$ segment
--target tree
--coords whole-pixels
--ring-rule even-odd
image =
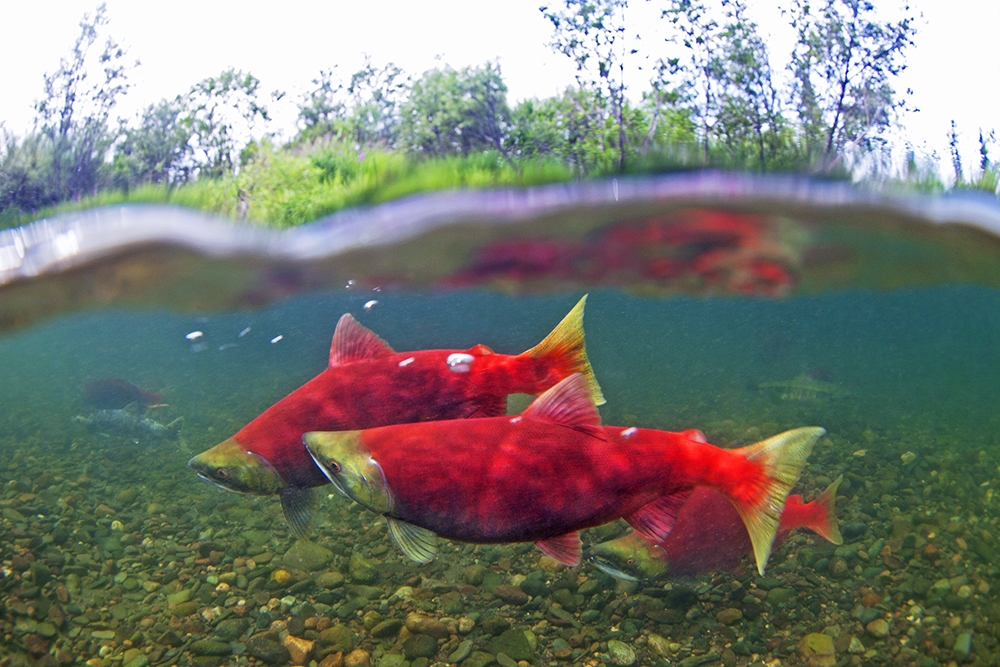
[[[626,0],[564,0],[564,8],[554,9],[544,6],[539,9],[552,24],[555,32],[552,48],[572,59],[576,63],[578,87],[596,92],[595,101],[608,103],[617,132],[617,149],[618,171],[623,170],[625,161],[626,131],[624,116],[626,87],[624,81],[625,21]]]
[[[782,148],[784,120],[781,114],[778,92],[773,83],[767,47],[757,31],[757,25],[747,17],[745,1],[741,0],[722,0],[726,21],[719,35],[721,50],[721,62],[710,70],[717,78],[719,106],[717,116],[716,134],[728,149],[738,165],[744,167],[751,165],[750,155],[756,153],[759,168],[764,170]]]
[[[410,149],[428,155],[467,155],[474,151],[493,149],[510,160],[509,152],[505,142],[510,113],[506,100],[506,86],[503,82],[499,67],[494,63],[488,63],[480,67],[467,67],[457,71],[449,67],[427,71],[413,84],[408,98],[403,106],[400,128],[401,142]]]
[[[893,115],[904,107],[906,101],[898,99],[890,81],[906,68],[903,59],[915,33],[913,18],[908,16],[896,22],[879,22],[873,19],[874,6],[866,0],[822,0],[814,6],[807,0],[792,0],[791,24],[799,34],[789,67],[794,78],[791,100],[797,114],[807,158],[818,161],[828,171],[852,145],[871,151],[893,120]]]
[[[308,137],[329,136],[335,136],[339,133],[346,115],[346,104],[344,100],[344,89],[343,84],[335,80],[333,70],[321,70],[318,78],[311,80],[315,88],[304,96],[299,106],[299,114],[298,119],[303,128],[301,134]]]
[[[251,142],[256,123],[269,120],[267,108],[258,101],[259,80],[250,73],[229,68],[216,77],[209,77],[196,84],[187,95],[188,112],[183,121],[191,134],[197,164],[201,175],[218,176],[234,173],[239,163],[239,155],[242,149]]]
[[[681,76],[683,82],[675,88],[678,100],[689,103],[694,118],[698,125],[704,163],[709,162],[718,106],[716,84],[720,79],[723,66],[720,43],[718,22],[712,18],[708,9],[702,2],[695,0],[670,0],[668,7],[662,11],[661,17],[669,20],[678,34],[672,40],[680,43],[687,52],[687,60],[660,61],[658,72]]]
[[[136,127],[122,130],[123,139],[116,147],[113,165],[115,186],[125,189],[144,183],[152,183],[172,186],[188,181],[193,171],[191,139],[191,124],[184,121],[188,111],[184,97],[178,96],[171,100],[163,100],[146,108],[143,112]]]
[[[81,31],[74,44],[69,57],[61,59],[59,67],[54,73],[44,75],[44,95],[36,104],[36,130],[48,141],[51,154],[51,163],[47,176],[47,192],[40,205],[78,196],[96,191],[107,151],[115,138],[108,124],[109,116],[119,97],[128,91],[127,69],[124,63],[126,51],[109,36],[95,62],[91,62],[90,50],[98,40],[100,29],[108,24],[105,4],[100,4],[93,17],[85,14],[79,24]],[[94,76],[89,68],[96,64],[102,74]]]
[[[355,141],[359,147],[378,145],[392,146],[395,142],[400,120],[400,110],[409,91],[410,79],[399,67],[391,62],[380,68],[372,66],[370,57],[366,55],[364,66],[353,74],[346,91],[352,101],[349,121]]]

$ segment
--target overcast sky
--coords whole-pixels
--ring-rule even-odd
[[[447,0],[348,2],[287,0],[277,3],[176,0],[166,3],[107,0],[110,34],[129,48],[129,58],[142,61],[131,77],[132,87],[120,110],[129,116],[143,106],[188,90],[196,82],[232,66],[257,75],[266,93],[278,89],[288,93],[281,104],[268,104],[276,118],[271,130],[294,134],[295,104],[320,70],[335,67],[345,78],[360,67],[367,52],[376,66],[393,61],[411,75],[446,63],[457,68],[499,58],[510,101],[552,95],[573,82],[574,70],[569,59],[550,50],[551,28],[538,9],[544,0],[507,0],[502,3]],[[910,105],[921,110],[905,117],[908,138],[918,147],[947,159],[947,135],[952,118],[957,122],[966,165],[978,162],[978,128],[1000,132],[1000,58],[996,44],[1000,36],[1000,2],[976,0],[913,0],[911,13],[918,15],[916,45],[907,56],[908,67],[896,90],[913,89]],[[51,0],[44,2],[5,2],[0,11],[5,33],[0,45],[0,118],[8,130],[21,134],[30,127],[34,114],[31,103],[41,96],[43,75],[56,69],[78,35],[81,16],[96,9],[96,0]],[[749,0],[753,16],[768,39],[775,70],[781,72],[794,37],[782,18],[779,7],[791,2]],[[633,0],[631,8],[648,14],[640,27],[647,30],[658,12],[656,3]],[[893,0],[874,0],[887,19],[895,18],[902,6]],[[635,92],[645,88],[647,75],[635,71],[626,75]],[[645,40],[644,53],[657,50],[656,40]]]

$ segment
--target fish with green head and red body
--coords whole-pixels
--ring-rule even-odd
[[[306,431],[360,429],[399,423],[489,417],[505,414],[508,394],[539,394],[570,375],[582,373],[593,392],[600,397],[600,390],[586,354],[583,327],[585,296],[541,343],[518,355],[500,354],[481,344],[466,350],[426,350],[396,353],[387,343],[347,314],[340,318],[333,337],[329,366],[319,375],[279,401],[230,438],[191,459],[188,464],[202,478],[227,490],[262,496],[279,495],[286,520],[298,535],[306,533],[312,521],[315,502],[311,488],[330,483],[306,451],[301,438]]]
[[[727,498],[713,489],[701,487],[695,489],[679,511],[672,530],[665,539],[654,543],[635,532],[591,546],[585,554],[586,560],[599,569],[618,578],[634,581],[665,579],[682,579],[717,571],[739,571],[744,557],[752,550],[751,539],[737,511]],[[834,544],[842,544],[835,508],[836,492],[842,477],[838,477],[815,501],[807,503],[798,495],[788,496],[772,549],[777,549],[793,529],[808,528]]]
[[[676,512],[694,487],[704,485],[719,490],[736,505],[752,538],[759,568],[763,571],[789,489],[795,483],[815,442],[826,432],[820,428],[801,428],[738,450],[725,450],[690,438],[685,434],[645,429],[602,426],[587,380],[575,374],[541,395],[520,415],[471,420],[407,424],[357,431],[308,433],[303,437],[310,454],[343,494],[386,518],[391,536],[409,558],[425,563],[437,554],[437,536],[470,543],[533,542],[558,562],[577,566],[582,556],[578,531],[622,518],[651,539],[662,539],[669,533]]]

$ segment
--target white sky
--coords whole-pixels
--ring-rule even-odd
[[[320,70],[336,67],[345,79],[362,64],[366,52],[377,66],[392,61],[414,76],[445,63],[457,68],[499,58],[511,103],[524,98],[551,96],[573,82],[574,70],[569,59],[550,50],[551,27],[538,10],[545,0],[506,0],[502,3],[461,0],[388,0],[364,2],[286,0],[281,3],[174,0],[168,3],[108,0],[109,33],[129,48],[129,57],[143,63],[131,76],[133,87],[120,108],[129,117],[142,106],[186,91],[196,82],[232,66],[257,75],[265,95],[278,88],[288,93],[282,103],[268,105],[276,119],[270,130],[282,132],[286,138],[294,133],[295,104]],[[1000,39],[1000,3],[993,0],[912,0],[911,13],[918,15],[916,45],[907,55],[908,67],[896,90],[913,89],[909,104],[921,110],[905,117],[908,139],[927,152],[934,150],[948,163],[947,136],[952,118],[958,123],[965,165],[978,164],[978,128],[1000,130],[1000,57],[995,40]],[[0,45],[0,118],[8,130],[21,134],[29,128],[34,116],[32,102],[41,96],[43,73],[54,71],[77,37],[81,15],[94,12],[97,0],[49,0],[35,3],[6,0],[0,6],[0,21],[6,27]],[[791,1],[748,0],[772,51],[772,67],[780,74],[793,38],[778,9]],[[641,18],[645,30],[658,14],[657,4],[633,0],[632,7],[652,18]],[[899,10],[898,0],[874,0],[888,20]],[[635,73],[627,77],[635,89],[645,88],[645,76]],[[647,39],[642,49],[651,51],[657,47]],[[1000,160],[1000,144],[993,157]]]

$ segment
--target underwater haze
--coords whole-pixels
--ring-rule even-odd
[[[425,667],[429,665],[886,665],[999,664],[998,485],[1000,471],[1000,214],[992,203],[881,197],[803,181],[681,177],[469,196],[436,195],[324,222],[293,235],[214,236],[214,224],[147,226],[133,209],[89,212],[0,236],[0,370],[0,666],[86,664],[98,667],[281,665]],[[793,492],[811,501],[842,474],[835,504],[843,545],[798,530],[774,553],[762,577],[748,554],[741,569],[672,580],[622,582],[587,564],[568,569],[529,544],[473,545],[442,540],[439,555],[427,565],[412,562],[396,547],[381,518],[325,485],[308,538],[292,533],[275,498],[229,493],[198,478],[186,461],[224,440],[326,367],[337,320],[347,312],[399,351],[487,346],[500,353],[519,354],[540,342],[585,293],[586,350],[608,403],[599,407],[603,424],[679,431],[698,428],[712,445],[737,448],[804,425],[826,428]],[[87,384],[113,379],[158,394],[165,406],[98,405]],[[584,546],[622,535],[628,527],[621,522],[583,532]],[[178,438],[153,429],[183,419]],[[519,412],[531,399],[515,396],[508,409]],[[65,251],[66,230],[74,231],[76,251]]]

